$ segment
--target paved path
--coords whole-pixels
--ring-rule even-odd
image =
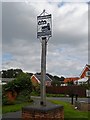
[[[7,113],[2,116],[2,120],[20,120],[22,115],[22,112],[20,111],[15,112]]]
[[[69,97],[48,97],[45,99],[50,100],[58,100],[68,102],[72,103],[71,102],[71,98]],[[90,98],[80,98],[76,99],[79,101],[83,101],[87,102],[90,101]],[[40,97],[31,96],[32,99],[40,99]],[[74,100],[75,103],[75,96],[73,100]]]
[[[2,120],[21,120],[22,112],[21,111],[17,111],[17,112],[8,113],[4,114]],[[62,101],[71,102],[71,98],[67,97],[62,98],[64,97],[60,98],[61,97],[47,97],[47,100],[58,100]],[[88,98],[78,98],[78,101],[83,101],[88,102]],[[39,103],[40,99],[40,97],[36,97],[32,96],[33,101],[34,100],[37,99],[37,103]],[[74,97],[74,101],[75,103],[75,99]],[[89,99],[90,101],[90,98]]]

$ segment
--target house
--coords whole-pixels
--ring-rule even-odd
[[[88,71],[89,73],[90,69],[90,65],[86,64],[80,75],[80,78],[82,78],[86,77]],[[90,77],[90,76],[89,75],[89,77]]]
[[[82,71],[81,72],[80,77],[78,81],[76,81],[78,85],[81,84],[86,84],[90,83],[90,65],[86,64]]]
[[[70,78],[65,78],[64,81],[65,84],[71,82],[77,81],[79,78],[80,77],[68,77]]]
[[[0,70],[0,85],[2,85],[6,84],[11,81],[15,79],[16,78],[2,78],[2,72]]]
[[[6,84],[9,82],[10,82],[16,78],[0,78],[0,84],[3,84],[1,85]]]
[[[90,65],[86,64],[82,71],[81,72],[80,76],[78,77],[74,77],[66,78],[64,79],[64,83],[67,84],[68,82],[72,82],[73,80],[74,84],[78,84],[77,85],[90,83]]]
[[[74,81],[74,84],[80,85],[83,84],[87,84],[88,78],[86,77],[80,79],[79,77],[79,80]]]
[[[31,77],[32,84],[35,86],[41,83],[41,75],[35,74],[34,73]],[[46,87],[47,86],[51,86],[51,82],[52,80],[47,74],[45,78],[46,79],[45,82]]]

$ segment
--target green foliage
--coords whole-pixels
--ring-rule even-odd
[[[26,98],[26,101],[30,101],[30,94],[32,91],[32,85],[31,80],[29,76],[30,75],[24,74],[26,73],[21,73],[16,79],[10,82],[9,81],[7,85],[6,83],[3,87],[3,91],[2,94],[3,92],[2,96],[3,102],[4,105],[9,104],[14,104],[12,102],[8,101],[7,96],[6,95],[7,91],[12,91],[12,94],[14,94],[14,92],[17,92],[19,98],[22,98],[22,101],[24,99],[25,100]]]
[[[61,85],[64,81],[65,78],[63,76],[59,77],[57,76],[53,76],[52,79],[52,83],[51,81],[52,86],[61,86]]]
[[[14,91],[15,87],[13,83],[14,83],[12,80],[11,82],[7,82],[9,83],[2,86],[2,88],[3,92],[10,91]]]
[[[35,87],[33,84],[33,91],[37,92],[39,95],[40,91],[40,85],[38,83]]]
[[[14,82],[14,85],[17,90],[19,87],[20,92],[21,91],[25,89],[27,89],[27,91],[31,92],[32,90],[32,85],[31,80],[28,74],[24,73],[21,73],[16,79]]]
[[[51,83],[52,86],[60,86],[61,85],[60,81],[56,80],[53,80]]]
[[[75,82],[71,81],[66,84],[69,86],[71,86],[75,84],[73,83]]]
[[[26,73],[21,73],[16,79],[10,82],[9,81],[7,85],[6,83],[3,87],[3,90],[6,91],[16,91],[17,93],[25,89],[27,89],[27,91],[31,92],[32,90],[32,85],[29,75],[25,74]]]
[[[3,95],[2,98],[2,105],[4,105],[8,104],[8,101],[6,95]]]
[[[31,95],[34,96],[40,96],[40,85],[38,83],[35,87],[33,84],[32,89]]]
[[[31,94],[31,96],[41,96],[39,95],[41,94],[36,91],[32,91]]]
[[[15,101],[15,103],[30,102],[32,102],[31,98],[31,94],[28,92],[30,91],[24,90],[20,92]]]
[[[7,96],[4,94],[2,97],[2,105],[11,105],[15,104],[14,100],[13,102],[8,100]]]
[[[10,69],[6,70],[2,70],[2,78],[15,78],[20,74],[24,72],[20,69]]]

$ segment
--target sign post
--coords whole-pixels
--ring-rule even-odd
[[[57,119],[64,120],[64,109],[62,105],[56,105],[52,103],[51,104],[47,102],[46,101],[46,87],[45,82],[46,78],[45,80],[46,76],[46,59],[47,43],[48,41],[51,36],[51,14],[46,13],[46,12],[44,9],[43,12],[38,16],[37,17],[37,37],[41,42],[42,47],[41,60],[41,82],[40,86],[41,90],[41,97],[40,104],[37,104],[37,101],[35,104],[28,106],[22,108],[22,116],[23,120],[26,120],[27,115],[29,120],[31,119],[34,120],[43,120],[49,118],[47,119],[51,118],[49,119],[55,119],[55,120]]]
[[[45,83],[46,75],[46,54],[47,42],[51,36],[51,26],[52,28],[51,24],[52,26],[51,21],[51,14],[47,14],[44,9],[43,12],[38,16],[37,17],[37,38],[40,39],[41,39],[42,46],[41,61],[41,83],[40,87],[41,95],[41,99],[40,104],[44,106],[46,106],[46,87]]]
[[[41,87],[40,85],[41,89],[41,100],[40,104],[46,106],[46,91],[45,93],[46,89],[45,85],[46,71],[46,45],[47,47],[46,37],[43,37],[42,40],[42,49],[41,62]]]

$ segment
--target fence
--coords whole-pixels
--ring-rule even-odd
[[[86,89],[84,87],[80,86],[59,86],[55,87],[51,86],[50,87],[46,87],[46,92],[52,94],[63,94],[68,95],[66,94],[70,95],[74,94],[75,96],[76,94],[80,97],[86,97]]]

